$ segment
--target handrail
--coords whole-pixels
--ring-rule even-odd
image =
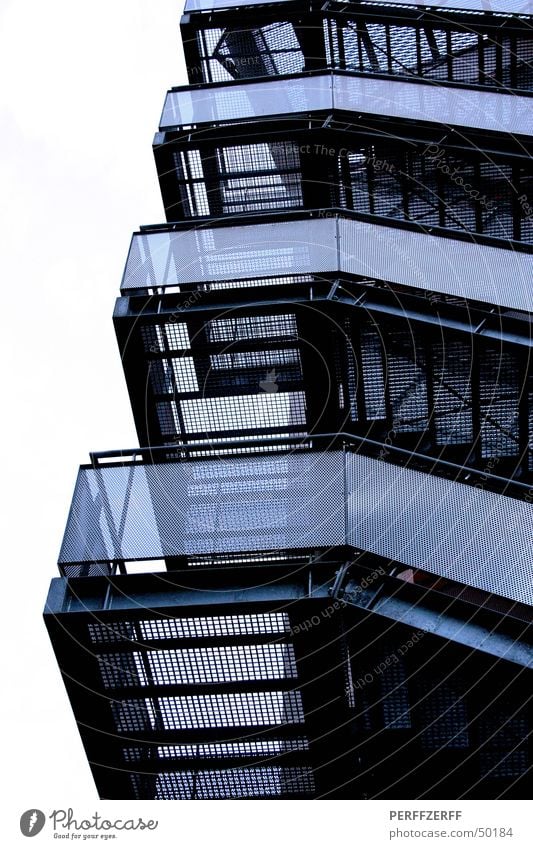
[[[416,0],[367,0],[367,4],[371,11],[374,5],[380,9],[384,6],[393,11],[398,10],[405,11],[407,7],[412,6],[412,12],[436,12],[450,14],[469,15],[473,13],[477,15],[483,14],[483,18],[501,17],[506,18],[521,17],[530,18],[533,14],[531,4],[524,0],[520,3],[514,0],[514,8],[509,9],[508,4],[511,0],[496,0],[495,8],[489,8],[479,0],[463,0]],[[185,14],[198,14],[202,15],[220,11],[235,11],[236,7],[253,7],[259,5],[296,5],[290,0],[209,0],[185,0],[184,10]],[[358,11],[357,4],[345,3],[339,4],[333,3],[332,6],[341,5],[343,10],[353,5],[353,13]],[[330,1],[317,3],[318,9],[330,10]]]
[[[496,93],[513,97],[533,97],[533,90],[458,81],[443,80],[426,76],[396,74],[385,71],[362,71],[351,68],[344,68],[328,65],[321,68],[276,74],[266,74],[262,76],[244,77],[228,80],[192,82],[171,87],[167,90],[167,94],[184,93],[195,91],[225,89],[278,81],[297,79],[303,79],[327,75],[354,78],[410,82],[416,85],[428,85],[438,88],[442,86],[463,90]]]
[[[132,239],[138,236],[148,236],[153,233],[192,232],[197,230],[246,226],[298,220],[343,218],[389,228],[433,235],[453,240],[478,244],[519,253],[533,254],[533,244],[510,239],[504,239],[484,234],[451,229],[437,225],[425,225],[420,222],[393,218],[332,206],[309,209],[287,209],[276,211],[225,214],[219,217],[214,217],[210,215],[193,217],[181,220],[141,225],[139,230],[133,232]]]
[[[395,456],[423,464],[429,464],[433,468],[439,468],[452,471],[464,479],[457,481],[469,485],[469,477],[480,478],[485,482],[492,482],[499,487],[514,488],[524,493],[531,493],[533,501],[533,484],[526,483],[494,474],[488,470],[462,465],[446,460],[346,432],[310,434],[301,437],[293,436],[285,436],[251,439],[238,439],[226,441],[209,441],[193,443],[177,442],[171,445],[141,447],[130,449],[119,449],[90,453],[91,464],[85,464],[82,468],[101,467],[100,459],[124,458],[125,454],[133,458],[120,464],[129,465],[137,462],[135,458],[142,454],[144,466],[162,461],[175,462],[177,458],[168,459],[157,456],[174,451],[183,451],[186,455],[195,452],[210,451],[214,456],[219,450],[236,449],[244,450],[261,446],[267,454],[270,446],[280,445],[282,449],[289,443],[313,451],[313,446],[305,443],[320,441],[334,442],[349,450],[355,447],[369,447],[382,453],[380,459],[391,456]],[[194,460],[209,459],[195,456]]]

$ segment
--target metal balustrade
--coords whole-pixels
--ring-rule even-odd
[[[397,4],[392,0],[391,6],[398,5],[421,7],[434,7],[440,10],[451,9],[474,11],[478,11],[486,13],[517,14],[522,14],[533,15],[533,3],[529,0],[429,0],[398,0]],[[209,2],[209,0],[199,0],[199,2]],[[193,3],[198,0],[192,0]]]
[[[392,9],[396,6],[402,7],[410,6],[428,8],[434,7],[443,10],[477,11],[487,13],[516,14],[533,15],[533,3],[529,0],[401,0],[386,2],[376,0],[375,6],[388,6]],[[185,0],[185,12],[206,11],[236,7],[242,7],[258,5],[287,4],[291,0]],[[372,8],[372,0],[367,0],[366,5]]]
[[[241,82],[197,88],[184,87],[168,92],[160,122],[161,130],[243,121],[271,116],[294,115],[330,111],[385,115],[414,121],[435,122],[450,127],[473,127],[493,132],[502,132],[528,136],[533,132],[533,110],[529,99],[515,95],[505,96],[495,92],[460,89],[395,80],[370,78],[345,74],[328,73],[302,77],[297,76],[281,79]]]
[[[382,280],[428,292],[443,293],[460,298],[526,311],[533,311],[532,287],[533,255],[487,245],[444,238],[347,217],[335,210],[324,210],[312,218],[291,216],[286,220],[273,218],[267,223],[228,223],[223,227],[212,227],[209,222],[186,229],[179,227],[148,229],[133,235],[120,290],[130,294],[138,289],[151,290],[188,284],[207,284],[219,281],[239,281],[281,276],[350,274]]]
[[[350,451],[328,450],[298,452],[162,463],[137,463],[80,468],[59,560],[60,565],[110,561],[185,557],[205,554],[309,549],[347,545],[526,604],[532,603],[533,509],[526,487],[517,499],[486,490],[483,482],[473,486],[384,462],[388,454],[376,459]]]

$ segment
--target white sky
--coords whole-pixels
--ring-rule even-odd
[[[183,0],[93,0],[89,4],[68,0],[0,0],[0,89],[2,218],[2,361],[4,365],[2,433],[3,600],[1,614],[4,696],[2,704],[3,757],[8,766],[12,809],[21,812],[32,805],[69,804],[72,799],[96,800],[96,793],[41,616],[50,578],[57,575],[56,563],[78,464],[88,460],[88,451],[136,445],[136,438],[111,318],[132,231],[140,225],[164,220],[151,145],[168,87],[186,82],[178,26]]]

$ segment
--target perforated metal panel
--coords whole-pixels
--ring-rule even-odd
[[[230,279],[238,280],[258,276],[335,272],[366,276],[416,288],[528,311],[533,310],[533,295],[530,281],[533,275],[533,255],[510,251],[500,248],[449,239],[343,218],[324,218],[305,221],[291,220],[284,222],[251,226],[143,233],[134,235],[125,270],[122,287],[123,291]]]
[[[487,12],[507,14],[533,14],[533,3],[529,0],[409,0],[397,0],[396,4],[393,2],[389,5],[418,6],[443,9]],[[205,3],[217,2],[215,0],[187,0],[187,2],[201,3],[203,8]],[[225,4],[225,0],[221,0],[221,2]]]
[[[338,222],[340,259],[341,269],[347,273],[366,275],[428,291],[442,292],[455,296],[529,311],[533,310],[533,292],[530,281],[533,268],[533,256],[509,251],[503,249],[401,230],[392,230],[387,227],[340,218]]]
[[[509,132],[511,127],[518,134],[529,135],[533,129],[533,119],[528,100],[518,97],[504,97],[489,91],[474,91],[453,89],[431,85],[415,84],[393,80],[385,80],[333,75],[333,108],[349,111],[388,115],[448,125],[473,127],[500,132]]]
[[[413,6],[434,7],[442,9],[506,13],[510,14],[514,13],[533,14],[533,3],[529,0],[430,0],[399,0],[388,3],[382,1],[375,5],[384,6],[390,6],[393,10],[395,6]],[[185,0],[185,11],[190,12],[244,6],[263,5],[265,0],[211,0]],[[269,4],[274,3],[282,4],[286,0],[269,0]],[[372,6],[371,2],[367,5]]]
[[[148,558],[219,551],[230,552],[335,545],[344,540],[343,461],[340,451],[322,454],[285,455],[216,461],[111,467],[80,470],[60,556],[60,563],[106,560]]]
[[[532,600],[533,510],[531,504],[460,483],[350,453],[346,455],[346,491],[343,453],[329,452],[209,461],[81,469],[60,555],[60,563],[160,557],[217,552],[254,551],[336,545],[350,545],[453,580],[529,604]]]
[[[161,120],[161,129],[166,129],[212,122],[224,122],[263,117],[269,115],[305,113],[330,109],[391,116],[455,126],[473,127],[496,132],[512,132],[519,135],[529,135],[533,130],[533,119],[528,101],[519,96],[507,97],[490,91],[462,90],[399,81],[329,74],[289,80],[265,80],[261,83],[249,82],[229,86],[177,91],[171,91],[167,95]]]
[[[250,278],[254,276],[282,275],[329,271],[337,267],[336,233],[335,220],[325,219],[317,222],[295,221],[240,227],[209,228],[186,231],[168,231],[134,235],[125,270],[122,287],[125,290],[182,284],[192,282]]]
[[[270,115],[306,112],[310,110],[332,109],[332,79],[330,75],[320,75],[309,78],[299,78],[288,80],[271,80],[263,82],[209,88],[176,90],[167,93],[160,124],[161,129],[206,123],[223,122]]]
[[[532,505],[477,488],[408,469],[395,467],[380,461],[349,453],[347,461],[348,542],[354,546],[486,591],[531,604],[533,597],[533,510]]]

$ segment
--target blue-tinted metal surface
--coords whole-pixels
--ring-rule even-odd
[[[161,131],[178,127],[246,120],[268,116],[337,110],[390,116],[417,121],[434,122],[450,127],[473,127],[490,131],[528,135],[533,132],[533,115],[529,98],[502,95],[496,92],[449,88],[400,80],[367,78],[345,74],[327,73],[308,77],[292,77],[288,79],[267,79],[261,82],[234,83],[195,89],[185,88],[167,93],[160,125]]]
[[[347,544],[444,577],[528,604],[532,601],[533,507],[530,503],[477,488],[355,454],[330,451],[295,455],[288,454],[149,465],[139,464],[80,469],[59,560],[59,564],[229,552],[321,547]]]
[[[279,275],[316,274],[341,272],[370,277],[427,291],[432,291],[527,311],[533,310],[531,281],[533,273],[533,255],[490,246],[398,229],[342,217],[328,211],[320,218],[243,226],[207,227],[141,233],[133,236],[122,283],[122,291],[225,280],[238,280]]]
[[[533,3],[529,0],[430,0],[398,0],[398,3],[390,2],[391,10],[396,5],[434,8],[450,10],[475,11],[493,13],[533,15]],[[242,6],[265,5],[265,0],[219,0],[185,0],[185,12],[204,11],[231,8]],[[278,3],[282,4],[287,0],[268,0],[268,4]],[[379,3],[381,6],[390,4]]]

